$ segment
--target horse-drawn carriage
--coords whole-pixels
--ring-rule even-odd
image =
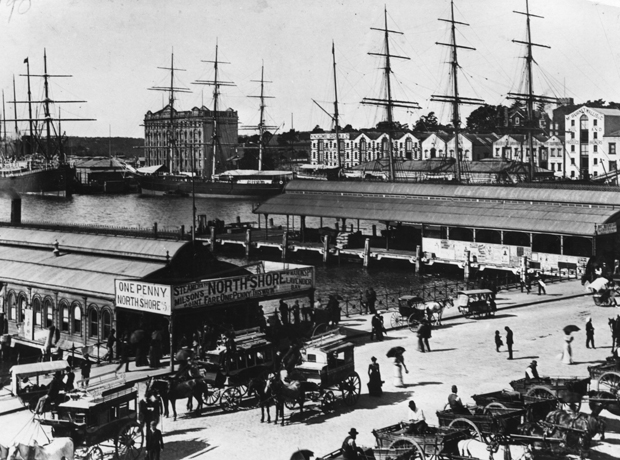
[[[415,331],[426,316],[425,304],[424,299],[418,296],[410,295],[405,295],[398,298],[398,312],[394,312],[391,316],[390,321],[391,328],[404,327],[408,327],[411,331]]]
[[[497,437],[504,436],[515,433],[523,421],[526,414],[525,408],[513,408],[497,407],[492,405],[483,407],[478,406],[471,408],[466,408],[467,412],[457,413],[450,409],[446,409],[442,411],[436,411],[440,427],[446,427],[468,431],[471,438],[486,442],[493,442]]]
[[[484,316],[489,317],[494,316],[496,311],[495,294],[492,290],[486,289],[477,289],[473,290],[465,290],[457,292],[457,299],[456,304],[459,310],[464,317],[472,317],[476,318]]]
[[[63,360],[17,365],[10,367],[11,383],[11,393],[19,398],[24,405],[33,412],[40,398],[47,394],[49,385],[55,372],[64,371],[69,365],[67,361]]]
[[[542,377],[533,379],[524,378],[516,380],[510,382],[511,387],[516,391],[524,395],[542,399],[548,399],[555,400],[559,403],[570,405],[575,410],[579,411],[583,397],[587,395],[591,378],[565,377]]]
[[[136,460],[142,455],[144,444],[144,432],[137,420],[137,390],[133,384],[126,384],[124,380],[113,375],[104,375],[90,380],[88,390],[75,390],[67,394],[68,400],[52,406],[51,410],[39,414],[35,417],[40,423],[51,427],[54,438],[71,438],[75,451],[75,456],[92,460],[101,460],[105,454],[113,451],[119,460]]]
[[[595,390],[589,394],[589,404],[593,414],[598,415],[604,408],[613,414],[620,416],[620,361],[614,357],[610,357],[607,362],[599,365],[587,367],[591,378],[590,388],[595,388]]]
[[[472,398],[476,403],[477,406],[483,407],[485,411],[491,408],[510,409],[508,408],[525,410],[525,414],[524,418],[526,422],[536,422],[545,418],[548,413],[556,409],[558,405],[556,400],[552,399],[542,399],[520,393],[517,391],[502,390],[481,394],[473,395]]]
[[[310,383],[314,383],[314,391],[306,391],[305,397],[320,404],[322,411],[327,412],[332,411],[338,399],[348,406],[355,405],[361,394],[361,381],[359,375],[355,372],[354,353],[354,345],[346,340],[346,335],[341,334],[339,330],[333,330],[312,338],[301,347],[301,364],[296,365],[294,372],[300,374],[301,378]],[[294,400],[286,404],[289,409],[295,408]]]

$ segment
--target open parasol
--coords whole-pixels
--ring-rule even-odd
[[[569,334],[573,332],[579,331],[580,329],[578,326],[574,325],[569,325],[565,327],[564,326],[563,330],[565,334]]]
[[[598,278],[597,278],[589,284],[588,288],[593,291],[596,292],[602,289],[606,288],[609,281],[605,278],[604,277],[600,277]]]
[[[312,451],[306,449],[302,449],[295,452],[291,455],[290,460],[311,460],[309,459],[315,455]]]
[[[393,347],[387,352],[386,356],[390,358],[393,358],[399,355],[400,355],[406,351],[405,348],[398,346],[397,347]]]

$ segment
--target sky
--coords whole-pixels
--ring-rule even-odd
[[[43,73],[43,53],[46,49],[49,73],[69,75],[73,78],[53,78],[50,85],[51,99],[88,101],[84,103],[60,104],[61,118],[93,118],[97,121],[65,122],[62,129],[69,135],[142,137],[145,112],[160,110],[167,102],[167,93],[148,89],[170,85],[170,72],[158,67],[169,67],[174,54],[175,78],[175,86],[191,89],[191,93],[179,94],[174,107],[183,111],[202,105],[213,108],[212,87],[192,84],[197,80],[212,80],[214,64],[203,62],[215,59],[216,43],[221,61],[219,78],[237,85],[221,88],[220,106],[238,110],[241,127],[251,127],[246,133],[259,123],[259,101],[260,83],[261,68],[264,64],[266,96],[266,123],[279,131],[331,128],[331,118],[313,102],[313,98],[328,112],[333,113],[334,83],[331,48],[334,41],[340,124],[359,128],[370,127],[385,118],[383,109],[360,104],[363,97],[383,98],[383,60],[367,53],[384,53],[383,33],[370,28],[384,28],[384,7],[387,11],[387,28],[403,34],[390,34],[390,52],[409,59],[392,58],[392,86],[394,99],[418,102],[420,110],[396,109],[395,120],[412,125],[433,110],[445,124],[452,114],[448,105],[431,101],[431,96],[448,94],[448,48],[435,42],[449,43],[449,24],[437,19],[450,17],[450,0],[146,0],[0,0],[0,88],[4,91],[6,118],[14,119],[13,76],[16,80],[17,100],[26,101],[27,86],[25,58],[29,58],[31,75]],[[532,41],[551,48],[535,47],[534,92],[557,97],[571,97],[578,103],[591,99],[620,100],[620,0],[529,0],[530,12],[545,18],[532,18]],[[506,93],[521,91],[525,47],[512,41],[525,39],[525,16],[513,12],[525,10],[525,0],[455,0],[455,19],[468,25],[457,25],[457,44],[477,50],[458,49],[460,96],[483,99],[488,104],[510,104]],[[42,98],[42,78],[31,78],[33,99]],[[26,104],[18,104],[18,119],[27,116]],[[14,131],[14,123],[9,122],[9,134]],[[476,107],[467,106],[464,115]]]

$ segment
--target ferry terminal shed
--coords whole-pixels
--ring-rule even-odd
[[[55,326],[58,337],[51,338],[57,347],[67,353],[69,349],[77,356],[87,349],[92,356],[102,356],[106,350],[103,345],[112,328],[116,329],[118,336],[141,327],[151,330],[168,330],[168,316],[125,308],[116,304],[115,280],[139,280],[143,285],[158,284],[165,286],[181,285],[211,278],[223,279],[230,277],[253,275],[251,271],[216,259],[211,252],[200,243],[137,237],[115,236],[91,233],[50,230],[14,223],[0,225],[0,309],[5,315],[12,346],[22,346],[41,350],[50,338],[50,326]],[[219,304],[214,302],[202,308],[186,308],[179,315],[177,334],[194,329],[205,320],[215,323],[226,322],[237,329],[256,325],[260,298],[246,298]],[[308,295],[312,298],[314,290],[314,274],[312,270],[312,283],[293,293],[279,292],[265,298]]]
[[[298,251],[313,234],[311,229],[306,227],[306,218],[333,218],[342,230],[348,221],[363,220],[385,223],[384,239],[372,238],[372,248],[348,247],[332,247],[333,253],[363,257],[386,258],[402,258],[415,262],[454,264],[462,267],[471,262],[481,269],[489,268],[519,272],[525,256],[530,268],[564,274],[582,274],[591,256],[603,256],[612,265],[614,258],[620,258],[617,223],[620,218],[620,192],[607,187],[527,186],[506,186],[450,184],[361,182],[296,180],[288,183],[283,194],[271,198],[256,208],[255,213],[265,215],[265,221],[271,215],[299,216],[301,243],[294,242]]]

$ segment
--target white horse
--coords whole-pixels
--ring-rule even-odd
[[[431,301],[425,302],[421,308],[431,311],[431,323],[437,326],[441,326],[441,322],[444,309],[448,306],[454,306],[453,299],[449,298],[445,298],[447,299],[436,301]]]
[[[505,458],[510,458],[513,460],[532,460],[532,450],[530,446],[514,445],[508,445],[504,446],[500,445],[491,446],[475,439],[470,439],[466,440],[458,441],[458,451],[460,456],[467,457],[471,457],[479,459],[493,459],[502,460]],[[506,453],[506,449],[509,449],[509,457],[505,457]]]
[[[74,444],[72,439],[67,437],[54,438],[49,444],[44,445],[40,445],[35,441],[33,446],[21,444],[16,444],[8,449],[8,460],[59,460],[74,460]]]

